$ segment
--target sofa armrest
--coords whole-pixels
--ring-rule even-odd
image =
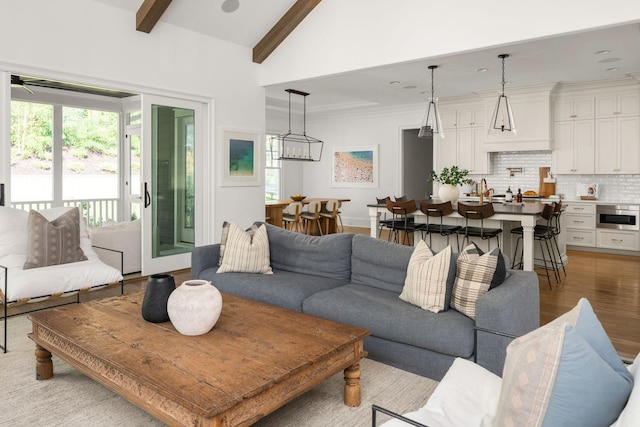
[[[217,267],[220,253],[220,243],[195,247],[194,246],[191,256],[191,268],[192,278],[197,279],[202,271],[211,268]]]
[[[521,336],[539,327],[540,323],[539,288],[537,273],[529,271],[511,270],[511,275],[499,286],[488,292],[479,298],[476,304],[476,327],[478,327],[476,345],[476,363],[501,376],[506,354],[506,348],[512,340],[511,336]],[[497,334],[488,331],[499,332]]]

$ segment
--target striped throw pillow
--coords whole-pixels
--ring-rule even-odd
[[[269,242],[265,224],[261,225],[254,233],[246,232],[235,223],[231,223],[229,227],[224,256],[217,273],[232,272],[258,273],[273,274],[270,264]]]
[[[476,308],[476,301],[489,290],[497,286],[503,282],[506,276],[506,269],[503,257],[501,251],[497,248],[488,253],[484,254],[475,244],[469,244],[459,255],[457,261],[457,271],[452,294],[451,307],[460,312],[475,320]]]
[[[435,255],[426,243],[422,239],[414,250],[410,258],[407,270],[407,274],[404,286],[399,298],[407,302],[436,313],[444,310],[447,290],[447,285],[452,255],[452,250],[450,246]]]
[[[219,253],[218,266],[222,265],[223,260],[226,247],[226,243],[228,238],[229,227],[231,223],[225,221],[223,222]],[[258,228],[258,225],[254,224],[245,231],[249,232],[252,236]]]

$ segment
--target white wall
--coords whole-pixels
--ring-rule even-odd
[[[329,115],[307,117],[307,134],[325,141],[322,162],[305,164],[303,170],[303,193],[309,197],[349,198],[351,202],[343,204],[341,211],[344,224],[369,227],[367,204],[376,203],[376,197],[400,196],[403,190],[401,186],[400,165],[401,158],[400,147],[402,129],[419,127],[424,111],[424,104],[394,109],[379,110],[358,114],[341,112]],[[331,166],[332,150],[337,147],[353,147],[378,145],[379,188],[331,188]]]
[[[467,51],[617,24],[640,20],[640,10],[636,0],[614,0],[608,3],[597,0],[540,0],[536,1],[474,0],[441,1],[405,0],[391,2],[387,0],[323,0],[263,64],[262,84],[267,85],[333,74],[349,71]]]
[[[0,38],[3,42],[0,51],[0,70],[101,85],[136,92],[144,92],[181,97],[193,95],[199,100],[212,101],[214,108],[208,144],[211,153],[206,162],[210,177],[209,199],[205,204],[211,206],[211,231],[206,231],[205,242],[217,240],[223,220],[233,220],[245,226],[264,217],[264,187],[220,187],[219,175],[220,139],[224,128],[264,133],[264,89],[258,85],[259,66],[251,62],[251,50],[169,25],[160,22],[149,35],[135,30],[135,14],[88,0],[22,0],[18,2],[2,2],[0,9]]]

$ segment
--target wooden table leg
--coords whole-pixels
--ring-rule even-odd
[[[45,380],[51,378],[53,375],[53,371],[52,356],[50,352],[44,348],[37,344],[36,345],[35,355],[36,357],[36,380]]]
[[[344,392],[344,404],[351,407],[358,407],[361,403],[360,376],[360,364],[357,363],[344,370],[344,377],[345,381]]]

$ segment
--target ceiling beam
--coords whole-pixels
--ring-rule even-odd
[[[256,45],[253,49],[253,62],[261,64],[286,38],[322,0],[298,0]]]
[[[136,30],[141,32],[150,33],[172,1],[173,0],[145,0],[136,13]]]

